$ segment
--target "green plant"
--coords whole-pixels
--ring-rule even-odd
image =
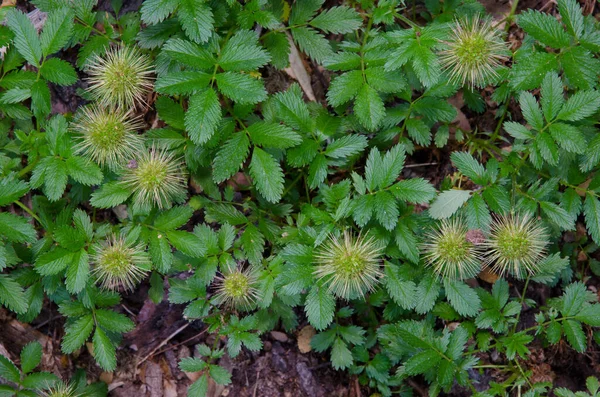
[[[0,395],[5,396],[36,396],[40,395],[52,397],[73,397],[81,395],[93,397],[105,397],[108,392],[106,385],[102,383],[87,383],[84,370],[78,370],[73,377],[68,383],[61,381],[55,374],[48,372],[34,372],[35,368],[39,366],[42,359],[42,346],[39,342],[35,341],[24,346],[20,355],[20,369],[7,357],[0,355],[0,378],[9,383],[0,385]]]
[[[260,351],[263,335],[278,328],[292,333],[308,324],[316,330],[310,346],[369,392],[387,396],[412,392],[417,385],[435,396],[461,386],[476,396],[571,394],[566,390],[533,380],[533,349],[571,349],[591,368],[593,355],[586,355],[600,340],[600,304],[592,289],[600,275],[598,248],[600,241],[600,163],[599,22],[574,0],[550,2],[544,12],[523,9],[516,0],[503,19],[492,19],[478,1],[322,0],[144,0],[139,10],[123,13],[121,0],[111,0],[112,11],[98,11],[97,1],[35,0],[31,2],[49,16],[39,34],[26,15],[13,7],[0,7],[0,45],[6,47],[0,77],[0,303],[24,322],[33,322],[50,303],[66,318],[60,349],[68,355],[91,343],[87,351],[104,371],[115,371],[121,337],[136,327],[119,303],[147,290],[150,300],[183,306],[184,318],[198,323],[215,342],[211,347],[199,343],[196,357],[181,360],[180,370],[201,373],[188,394],[205,396],[210,382],[229,385],[232,375],[217,362],[225,353],[235,359],[243,350]],[[0,357],[0,375],[26,394],[39,388],[30,363],[21,371]],[[313,88],[282,78],[290,59],[323,77]],[[81,394],[81,381],[60,382],[44,385],[46,394]],[[78,80],[80,103],[53,106],[63,86],[73,86]],[[489,384],[477,384],[477,373],[495,376]],[[588,392],[597,394],[597,381],[589,377]]]

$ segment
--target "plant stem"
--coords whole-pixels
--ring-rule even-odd
[[[41,219],[29,208],[24,204],[18,200],[17,199],[14,203],[20,207],[25,211],[41,225],[42,223]]]
[[[513,327],[511,335],[515,333],[519,322],[520,316],[522,311],[527,289],[529,284],[530,278],[528,274],[521,296],[520,301],[520,305],[521,309],[518,314],[517,314],[515,323]]]

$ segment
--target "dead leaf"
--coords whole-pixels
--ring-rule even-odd
[[[479,273],[478,277],[484,281],[485,281],[491,284],[494,284],[499,278],[498,274],[497,274],[490,269],[486,267]]]
[[[290,44],[290,53],[289,58],[290,66],[284,70],[289,76],[297,81],[307,97],[311,101],[317,101],[312,87],[310,77],[307,72],[299,52],[290,34],[286,32],[287,38]]]
[[[301,353],[309,353],[312,349],[310,342],[312,338],[316,333],[315,329],[311,325],[307,325],[301,329],[298,335],[297,340],[298,348]]]

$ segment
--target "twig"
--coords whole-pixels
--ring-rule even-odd
[[[406,165],[405,164],[404,168],[414,168],[426,166],[438,165],[438,163],[436,162],[431,162],[429,163],[412,164]]]
[[[258,386],[258,384],[260,373],[260,367],[257,372],[256,381],[255,380],[255,385],[253,393],[253,397],[257,397],[256,396]]]
[[[187,343],[192,340],[202,335],[208,331],[208,328],[191,337],[183,341],[176,344],[172,345],[167,348],[156,353],[154,354],[157,355],[164,353],[177,347]]]
[[[144,362],[151,357],[152,357],[157,350],[164,346],[173,338],[187,328],[191,323],[190,324],[189,322],[184,325],[175,331],[164,340],[155,348],[147,355],[140,361],[136,364],[136,368]]]

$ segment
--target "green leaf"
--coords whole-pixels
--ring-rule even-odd
[[[416,286],[414,282],[408,280],[404,280],[398,273],[398,266],[394,265],[390,263],[386,263],[385,270],[385,277],[384,279],[387,290],[394,302],[405,309],[411,309],[415,306],[416,302],[415,303]]]
[[[600,94],[596,91],[578,91],[569,98],[560,111],[557,116],[557,119],[569,121],[578,121],[594,114],[600,107]]]
[[[262,261],[265,242],[263,235],[253,224],[249,224],[244,231],[240,239],[243,248],[248,258],[248,261],[253,265],[257,265]]]
[[[534,128],[539,131],[543,130],[544,124],[542,112],[535,98],[531,93],[527,92],[522,92],[519,98],[519,103],[524,117],[527,122]]]
[[[557,165],[559,158],[559,153],[558,148],[555,142],[549,134],[542,133],[537,135],[534,142],[537,146],[542,157],[545,161],[552,165]]]
[[[58,51],[64,47],[71,38],[73,30],[73,22],[74,14],[72,9],[66,7],[49,13],[40,36],[41,47],[43,56],[45,57]]]
[[[567,211],[555,204],[550,202],[542,201],[540,203],[540,207],[546,216],[563,230],[572,230],[575,226],[572,218]]]
[[[214,159],[213,164],[213,179],[217,184],[227,179],[236,173],[240,169],[248,154],[250,143],[247,134],[242,131],[233,134],[231,138],[222,145]]]
[[[76,181],[87,186],[97,185],[101,183],[103,179],[103,175],[101,170],[98,166],[87,159],[82,157],[74,156],[66,159],[67,173]]]
[[[202,70],[213,70],[217,59],[207,50],[192,42],[176,38],[168,40],[164,45],[161,50],[172,59],[177,61],[185,65]]]
[[[41,76],[53,83],[64,86],[75,84],[78,79],[75,69],[67,62],[58,58],[50,58],[45,60],[40,69]]]
[[[179,0],[179,7],[177,16],[186,35],[192,40],[200,44],[206,42],[210,37],[213,31],[214,19],[211,7],[205,3],[205,0]]]
[[[517,122],[512,121],[504,122],[503,126],[506,132],[516,139],[521,139],[525,140],[529,139],[533,139],[534,135],[524,126]]]
[[[325,37],[321,35],[315,30],[308,27],[302,26],[300,27],[294,27],[290,29],[293,38],[300,50],[307,54],[311,58],[320,63],[325,59],[331,56],[333,52],[332,51],[328,41]]]
[[[422,178],[414,178],[410,179],[404,180],[398,182],[391,187],[390,191],[397,199],[408,202],[422,204],[430,203],[429,202],[435,195],[435,189],[431,183]]]
[[[32,65],[39,66],[39,62],[42,56],[42,50],[39,38],[33,24],[25,14],[15,8],[9,11],[6,16],[6,23],[15,35],[13,42],[18,52]]]
[[[186,231],[172,231],[166,231],[166,236],[169,241],[176,249],[193,258],[200,258],[206,254],[206,248],[200,238],[194,234]]]
[[[66,268],[72,261],[74,254],[64,248],[58,247],[51,251],[43,254],[38,257],[35,263],[35,267],[37,272],[45,276],[58,274]]]
[[[152,260],[157,270],[162,273],[167,273],[171,267],[173,260],[173,255],[170,247],[167,240],[164,236],[159,237],[159,232],[156,231],[150,235],[149,244],[149,252],[152,258]]]
[[[15,313],[22,314],[28,311],[27,299],[25,294],[21,285],[14,280],[9,276],[5,274],[0,274],[0,303]],[[2,377],[1,372],[0,377]]]
[[[480,193],[476,193],[468,200],[466,214],[468,228],[477,229],[488,230],[491,222],[491,215],[487,205],[482,197]]]
[[[383,178],[383,174],[382,170],[383,166],[383,160],[379,151],[376,147],[372,148],[367,159],[365,167],[365,181],[369,192],[375,192],[379,187]]]
[[[557,115],[564,103],[563,85],[561,80],[556,72],[549,72],[542,81],[541,90],[541,103],[544,114],[547,121],[553,120]]]
[[[63,353],[68,354],[72,353],[84,344],[88,339],[92,332],[94,325],[94,320],[92,314],[87,314],[66,326],[65,331],[65,335],[63,338],[61,346]]]
[[[518,24],[531,36],[545,45],[558,49],[569,46],[570,42],[570,37],[564,30],[561,24],[554,16],[531,9],[520,14],[518,18]]]
[[[98,325],[102,327],[106,330],[111,332],[124,333],[128,332],[134,329],[135,325],[133,321],[129,319],[126,315],[109,310],[105,309],[97,309],[95,312],[96,319],[98,323]]]
[[[334,140],[328,145],[324,153],[327,157],[334,158],[344,158],[349,157],[361,152],[367,147],[368,143],[367,138],[362,135],[356,135],[350,134]]]
[[[590,193],[586,193],[586,198],[584,204],[584,212],[587,229],[593,240],[596,244],[600,244],[600,201]]]
[[[530,352],[526,345],[530,343],[534,337],[523,332],[519,332],[511,336],[500,339],[502,343],[506,349],[506,355],[509,360],[513,360],[517,354],[523,358],[526,359]]]
[[[279,201],[283,192],[284,184],[284,176],[279,163],[273,156],[259,148],[255,146],[249,168],[250,174],[258,190],[265,199],[270,202],[275,203]]]
[[[17,243],[22,243],[27,242],[32,243],[36,241],[37,234],[34,228],[25,218],[11,214],[11,213],[3,212],[5,213],[0,213],[0,235],[4,236],[9,241]]]
[[[418,247],[417,240],[414,234],[404,222],[400,221],[397,226],[395,236],[395,241],[402,254],[404,254],[409,261],[415,264],[419,263],[419,254],[420,252]]]
[[[363,77],[361,71],[355,70],[343,74],[333,79],[327,92],[327,99],[330,106],[335,107],[339,106],[355,98],[359,92],[363,84]]]
[[[291,10],[289,21],[290,25],[302,24],[308,21],[308,19],[316,13],[321,7],[325,0],[306,0],[301,2],[295,2]]]
[[[297,145],[302,142],[302,138],[295,131],[283,124],[260,121],[249,126],[247,129],[253,144],[269,148],[273,148],[286,149]]]
[[[357,94],[354,108],[356,115],[363,126],[370,130],[374,130],[378,128],[385,116],[385,107],[383,101],[377,92],[365,83]]]
[[[309,322],[318,330],[323,330],[330,324],[333,319],[335,308],[335,299],[325,286],[313,285],[306,298],[305,308],[304,308]]]
[[[190,386],[188,390],[188,397],[207,397],[209,383],[208,382],[208,374],[204,374]]]
[[[93,206],[97,208],[109,208],[114,207],[124,202],[131,195],[131,191],[119,182],[115,181],[103,184],[99,189],[92,193],[90,203]]]
[[[583,330],[580,322],[573,320],[567,319],[562,322],[563,330],[568,341],[571,346],[578,352],[582,353],[586,351],[587,347],[587,339]]]
[[[31,88],[31,107],[34,114],[37,118],[44,118],[51,113],[51,95],[48,86],[47,82],[42,79],[40,79],[33,84]]]
[[[466,152],[454,152],[451,156],[451,160],[454,165],[461,173],[469,178],[474,182],[478,184],[484,184],[482,183],[485,179],[485,169],[470,153]]]
[[[410,118],[405,121],[406,128],[409,136],[416,143],[420,145],[425,146],[429,145],[431,141],[431,129],[422,119],[418,118]]]
[[[209,365],[209,373],[211,377],[217,384],[222,385],[226,385],[231,383],[231,373],[224,368],[218,365]]]
[[[597,76],[597,72],[600,67],[600,60],[596,59],[591,53],[580,46],[571,46],[560,52],[560,62],[564,72],[564,74],[570,85],[580,89],[590,89],[596,87]]]
[[[140,11],[142,21],[148,24],[155,24],[162,21],[166,18],[178,7],[179,1],[177,0],[145,0],[142,4]]]
[[[183,206],[176,206],[170,209],[159,214],[154,223],[154,227],[162,231],[178,229],[180,227],[186,224],[192,216],[194,211],[190,206],[185,205]]]
[[[398,206],[394,197],[389,192],[385,191],[378,191],[375,196],[375,216],[378,221],[385,229],[389,231],[393,230],[396,226],[398,220],[399,214]]]
[[[557,142],[558,145],[568,152],[580,154],[584,153],[587,147],[587,143],[582,133],[577,127],[564,123],[556,122],[550,125],[549,129],[553,139]]]
[[[22,350],[20,355],[21,361],[21,370],[26,374],[30,372],[34,369],[40,364],[42,356],[42,346],[38,341],[34,341],[27,344]]]
[[[12,203],[17,200],[29,191],[29,184],[13,177],[5,177],[0,180],[0,206],[4,206]]]
[[[159,117],[164,121],[170,126],[177,129],[181,130],[185,130],[184,119],[184,111],[182,106],[174,101],[170,98],[166,96],[159,96],[156,101],[155,104]]]
[[[579,39],[582,34],[584,26],[584,19],[581,7],[576,0],[559,0],[557,3],[560,15],[563,23],[566,27],[568,32],[572,35]]]
[[[83,249],[72,255],[72,261],[67,270],[66,275],[66,286],[68,291],[72,293],[79,293],[85,286],[89,277],[90,269],[88,255],[87,251]]]
[[[432,218],[437,219],[445,219],[450,217],[471,197],[472,191],[468,190],[458,190],[452,189],[441,192],[429,208],[429,212]]]
[[[15,366],[13,362],[3,355],[0,355],[0,378],[15,383],[20,383],[20,374],[19,369]],[[11,396],[15,395],[12,392],[10,395]]]
[[[66,163],[61,159],[57,157],[52,157],[46,164],[45,170],[44,191],[50,201],[58,201],[62,196],[66,188],[68,180],[67,167]]]
[[[407,360],[404,365],[405,373],[409,375],[415,375],[424,373],[440,363],[441,358],[439,354],[434,350],[428,349],[417,353]]]
[[[155,90],[159,93],[171,95],[175,95],[192,94],[200,91],[204,92],[211,80],[211,75],[203,72],[195,71],[183,71],[179,72],[173,72],[159,77],[156,81],[155,86]]]
[[[113,371],[116,367],[116,351],[115,347],[110,339],[106,334],[101,328],[96,328],[94,335],[92,339],[94,348],[94,357],[96,361],[101,368],[106,371]]]
[[[434,277],[427,275],[418,283],[415,296],[416,307],[415,305],[415,311],[420,314],[424,314],[429,312],[434,306],[437,299],[439,295],[440,288],[440,284]]]
[[[264,100],[268,97],[262,81],[252,77],[250,75],[230,72],[216,74],[216,79],[219,90],[227,97],[240,104],[255,104]]]
[[[513,90],[529,90],[538,88],[548,72],[555,71],[558,69],[558,63],[555,55],[544,52],[537,52],[520,58],[516,64],[513,64],[510,74],[509,85]]]
[[[348,348],[346,344],[341,338],[337,337],[333,343],[331,353],[331,363],[333,368],[337,370],[347,368],[351,366],[353,362],[353,359],[351,351]]]
[[[362,26],[362,19],[355,9],[343,6],[338,6],[327,9],[316,16],[309,24],[314,27],[329,33],[335,33],[337,34],[353,32]]]
[[[456,280],[444,279],[444,288],[446,292],[446,295],[450,304],[460,315],[470,317],[474,316],[479,312],[481,305],[480,300],[476,292],[462,281]]]
[[[200,146],[205,143],[213,136],[222,117],[221,109],[218,97],[216,93],[211,87],[194,95],[190,98],[188,110],[185,115],[185,126],[192,141]]]
[[[231,37],[227,43],[223,48],[219,60],[219,64],[223,70],[228,71],[255,70],[270,61],[270,56],[265,50],[258,45],[258,39],[255,32],[251,31],[239,30],[235,35]]]

